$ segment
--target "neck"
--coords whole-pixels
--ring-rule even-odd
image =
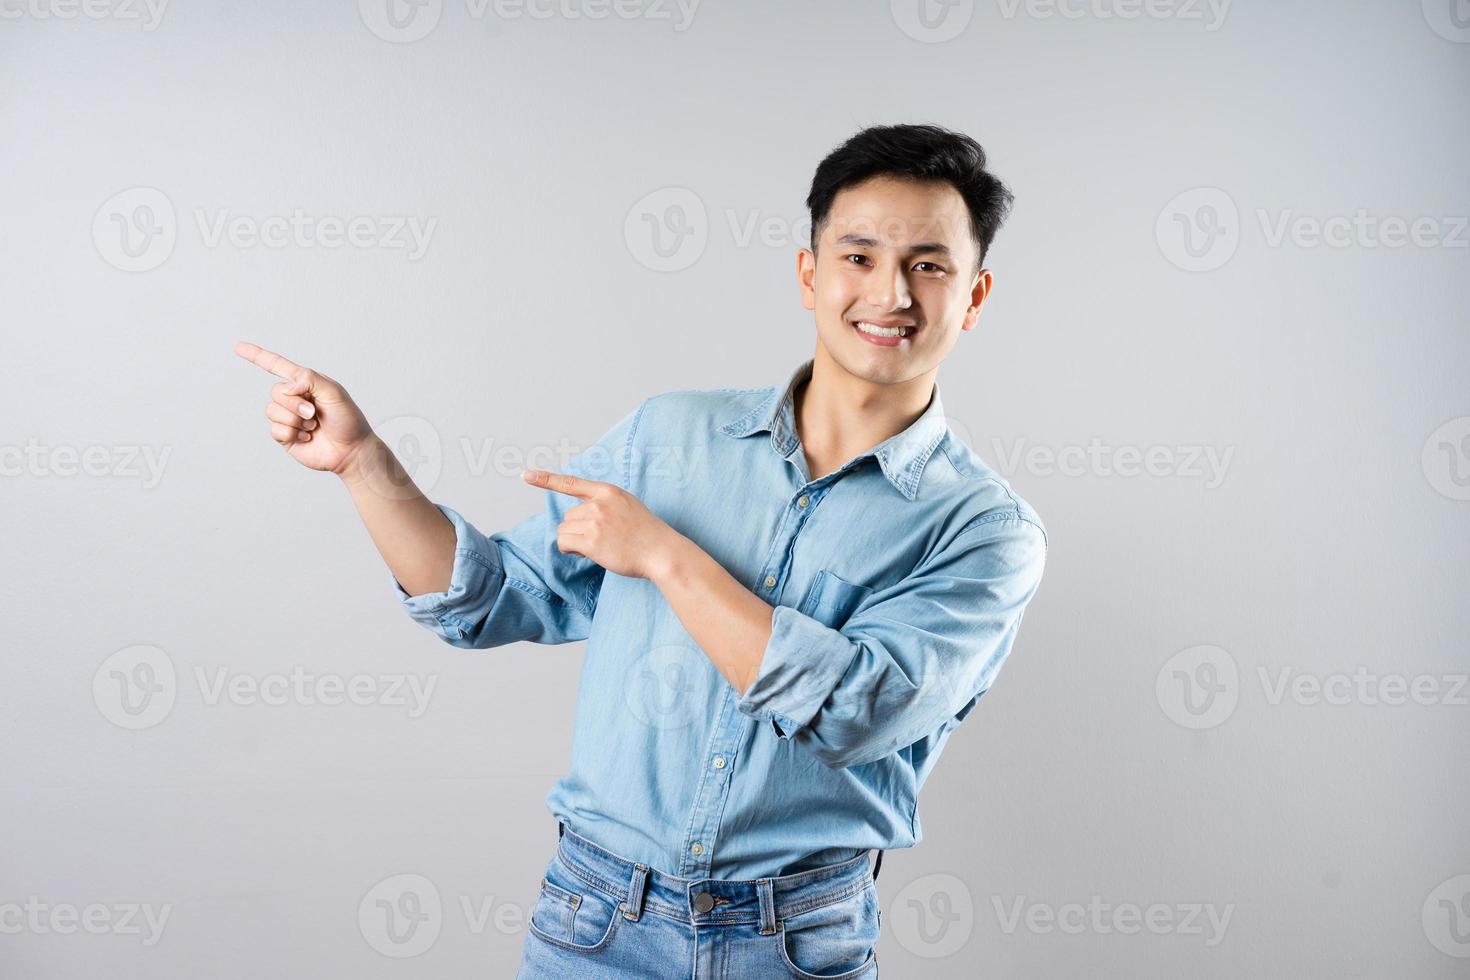
[[[846,371],[819,346],[814,357],[811,377],[795,391],[794,409],[798,435],[811,465],[812,479],[833,469],[911,426],[930,405],[938,367],[906,381],[893,383],[874,382]]]

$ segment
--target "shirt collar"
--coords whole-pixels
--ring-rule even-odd
[[[924,411],[910,426],[855,458],[860,459],[870,455],[876,458],[885,476],[898,491],[911,501],[916,495],[924,466],[949,430],[936,380],[930,402]],[[789,456],[796,447],[798,439],[794,419],[794,396],[796,388],[812,375],[814,358],[808,358],[791,373],[784,387],[773,385],[761,390],[764,394],[756,405],[738,417],[719,425],[719,431],[733,437],[744,437],[758,432],[769,431],[773,448],[783,457]]]

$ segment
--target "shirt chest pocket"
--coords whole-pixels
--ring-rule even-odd
[[[847,581],[829,570],[819,571],[798,608],[798,611],[833,629],[840,629],[854,611],[873,590],[869,587]]]

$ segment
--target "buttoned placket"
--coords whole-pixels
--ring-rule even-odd
[[[738,762],[738,747],[747,726],[760,723],[739,711],[736,705],[739,695],[731,686],[725,685],[718,717],[704,753],[705,762],[695,797],[678,873],[682,877],[694,878],[709,877],[718,840],[719,824]],[[850,468],[845,467],[797,488],[787,505],[755,587],[755,592],[772,605],[779,603],[794,544],[833,482]],[[796,447],[788,445],[783,455],[796,466],[791,457]],[[803,478],[806,474],[803,467],[797,466]]]
[[[678,872],[681,877],[709,877],[718,842],[719,824],[736,769],[739,739],[746,726],[760,723],[737,709],[738,693],[726,684],[718,716],[705,751],[700,781],[693,804]],[[780,603],[795,543],[819,504],[834,484],[870,456],[882,462],[881,451],[862,454],[817,480],[811,480],[798,435],[789,429],[784,418],[777,418],[771,432],[771,447],[797,471],[798,483],[787,505],[754,587],[757,594],[774,606]]]

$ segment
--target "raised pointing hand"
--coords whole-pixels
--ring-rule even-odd
[[[340,384],[323,374],[297,364],[283,356],[242,340],[234,348],[235,353],[283,380],[271,386],[271,401],[266,404],[265,413],[270,422],[270,436],[301,464],[315,470],[341,473],[353,455],[373,437],[373,432],[363,413]]]

